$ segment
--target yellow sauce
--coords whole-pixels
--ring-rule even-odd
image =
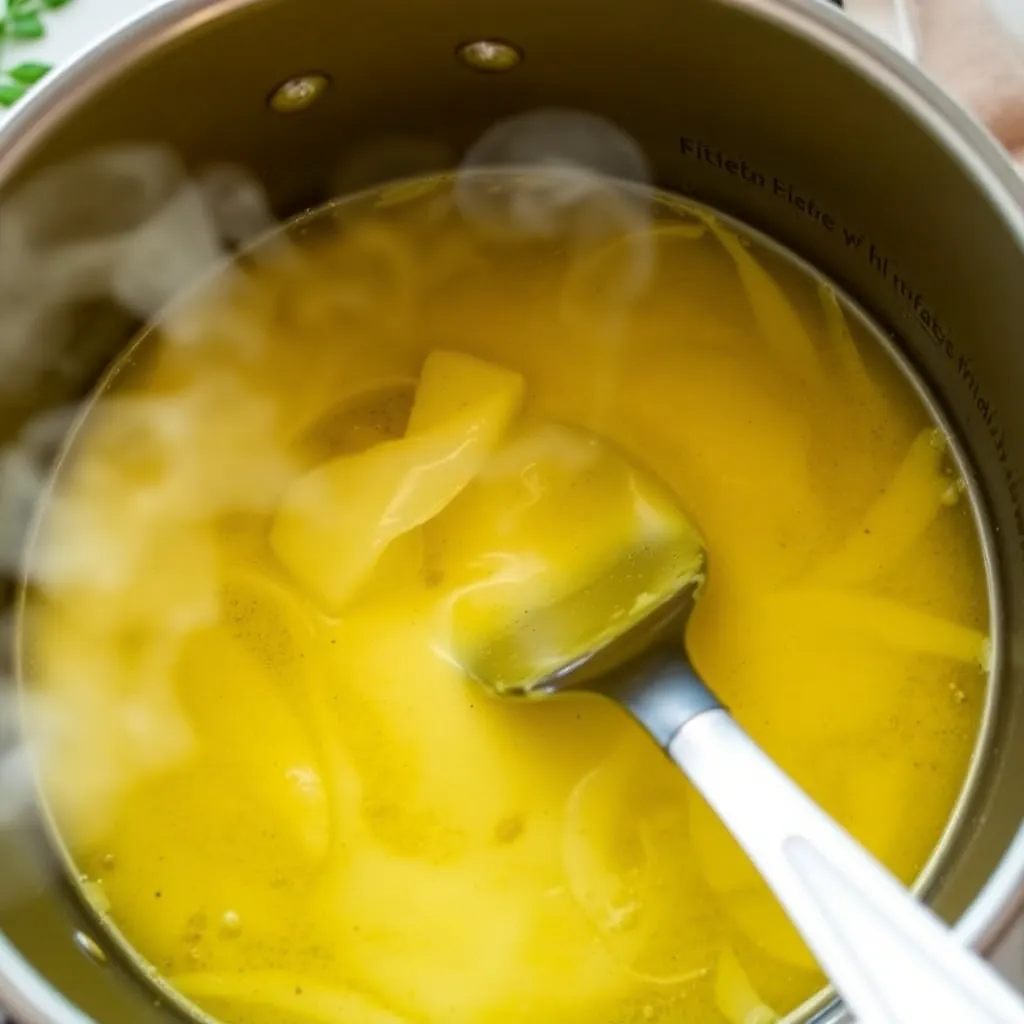
[[[445,180],[344,203],[210,287],[139,344],[110,381],[67,455],[39,533],[25,620],[26,699],[53,821],[96,909],[171,987],[227,1024],[771,1023],[815,992],[823,978],[755,871],[700,799],[624,712],[593,697],[532,704],[492,700],[460,670],[454,648],[484,644],[509,623],[510,609],[566,597],[627,546],[674,534],[673,501],[695,522],[707,547],[709,576],[686,638],[695,665],[764,749],[907,883],[927,862],[961,790],[985,701],[986,593],[980,549],[940,434],[899,372],[823,285],[694,206],[656,198],[651,227],[538,240],[493,231],[459,214]]]

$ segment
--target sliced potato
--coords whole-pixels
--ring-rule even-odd
[[[734,892],[722,898],[721,906],[733,924],[737,926],[746,938],[763,950],[767,955],[788,965],[818,976],[821,972],[812,954],[776,899],[766,887],[760,884],[757,888]]]
[[[870,636],[911,653],[935,656],[982,666],[987,655],[987,637],[980,631],[915,609],[896,601],[850,590],[823,588],[808,588],[780,593],[775,599],[795,620],[835,631],[851,631],[864,638]]]
[[[384,550],[394,539],[434,517],[472,480],[519,410],[524,394],[524,380],[517,374],[466,355],[452,352],[433,352],[426,361],[405,437],[354,455],[337,457],[294,482],[285,495],[271,528],[271,544],[280,561],[311,595],[332,612],[339,612],[369,576]]]
[[[943,499],[954,481],[942,472],[946,447],[945,440],[937,429],[928,426],[918,434],[891,481],[866,510],[861,521],[839,548],[821,562],[809,576],[814,582],[836,586],[865,584],[875,578],[911,547],[943,508]]]
[[[220,626],[197,630],[182,646],[176,672],[178,693],[193,728],[197,731],[202,745],[201,756],[231,771],[241,792],[265,805],[269,820],[291,836],[314,862],[323,858],[329,846],[330,810],[314,748],[286,695],[252,653]]]
[[[735,954],[730,950],[723,950],[718,958],[714,987],[716,1005],[730,1024],[777,1024],[782,1018],[760,998]]]
[[[667,488],[652,475],[629,463],[608,443],[582,430],[541,422],[530,427],[496,453],[473,484],[429,527],[427,556],[444,581],[451,622],[450,648],[454,659],[492,686],[512,686],[542,674],[614,636],[685,582],[697,580],[703,567],[703,546],[699,534]]]
[[[599,1019],[601,1008],[635,990],[637,983],[593,932],[572,899],[555,885],[545,889],[538,874],[523,871],[521,865],[498,854],[478,855],[451,865],[433,865],[394,854],[366,843],[349,869],[339,874],[322,904],[326,913],[337,917],[324,922],[330,934],[343,934],[346,927],[354,938],[347,952],[355,976],[367,991],[385,993],[397,1008],[418,1020],[445,1021],[455,1024],[530,1024],[535,1020]]]
[[[812,341],[795,308],[781,287],[752,254],[741,239],[714,217],[706,214],[699,214],[733,261],[750,302],[756,320],[766,341],[794,374],[808,381],[816,378],[820,372],[819,360]]]
[[[613,754],[580,779],[567,801],[562,837],[562,868],[570,892],[619,966],[636,980],[655,985],[677,985],[702,976],[702,951],[691,943],[693,921],[700,917],[702,896],[690,858],[687,839],[685,784],[645,737],[628,735]],[[663,954],[671,949],[670,963]]]
[[[216,1008],[226,1006],[235,1014],[240,1007],[245,1007],[248,1012],[267,1013],[267,1020],[309,1021],[315,1024],[408,1024],[408,1018],[397,1015],[360,993],[338,985],[326,985],[321,981],[285,971],[258,970],[232,973],[207,972],[177,975],[168,979],[173,987],[200,1006]]]

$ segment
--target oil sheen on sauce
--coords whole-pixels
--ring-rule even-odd
[[[644,505],[631,465],[662,482],[705,539],[710,575],[686,637],[695,665],[758,742],[819,802],[909,884],[931,855],[963,786],[985,703],[988,615],[984,567],[970,509],[941,434],[892,360],[829,289],[797,264],[699,206],[656,193],[598,191],[542,230],[506,217],[525,176],[493,174],[474,205],[445,177],[367,193],[316,212],[247,254],[140,340],[109,377],[63,460],[37,534],[23,621],[25,695],[51,820],[96,911],[161,982],[226,1024],[577,1024],[769,1024],[815,993],[824,979],[756,872],[688,784],[622,710],[591,697],[502,704],[465,679],[450,656],[452,636],[483,635],[511,602],[567,593],[613,549],[666,522]]]

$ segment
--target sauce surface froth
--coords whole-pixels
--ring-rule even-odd
[[[93,905],[164,982],[227,1024],[768,1023],[815,992],[823,978],[754,870],[693,790],[620,709],[586,696],[536,704],[492,701],[456,667],[452,644],[484,644],[513,608],[570,594],[624,545],[649,545],[673,532],[674,502],[698,525],[711,569],[686,639],[697,668],[766,751],[907,883],[922,869],[944,828],[964,781],[984,706],[987,609],[984,567],[972,518],[941,436],[901,373],[823,284],[701,208],[664,195],[606,191],[596,229],[577,209],[552,236],[529,238],[496,221],[500,197],[523,179],[495,175],[471,216],[440,177],[364,195],[314,214],[236,264],[131,349],[109,380],[66,455],[39,530],[24,621],[25,687],[38,727],[41,780],[54,822]],[[648,201],[650,221],[622,215]]]

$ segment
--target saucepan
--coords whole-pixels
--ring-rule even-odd
[[[140,18],[58,74],[0,132],[0,204],[58,165],[96,149],[160,143],[191,169],[219,164],[245,168],[262,184],[274,216],[287,217],[334,194],[388,178],[453,166],[487,127],[506,117],[542,108],[582,111],[616,125],[638,143],[657,185],[695,198],[743,220],[794,251],[851,295],[892,337],[936,400],[963,453],[984,525],[995,617],[992,697],[969,785],[920,891],[967,943],[989,955],[1024,908],[1024,314],[1024,185],[996,142],[895,46],[905,27],[898,15],[875,19],[890,41],[823,0],[644,0],[595,6],[590,0],[337,0],[176,0]],[[21,1024],[151,1024],[180,1018],[108,944],[60,871],[30,802],[0,819],[0,1003]],[[27,423],[84,395],[136,326],[132,311],[91,299],[0,340],[0,441],[21,437]],[[7,459],[0,496],[0,528],[5,552],[17,551],[30,519],[16,491],[17,463]],[[825,995],[799,1012],[801,1019],[836,1024],[844,1010]],[[0,249],[0,324],[12,296],[11,252]],[[17,743],[18,720],[11,714],[0,722],[0,751]]]

